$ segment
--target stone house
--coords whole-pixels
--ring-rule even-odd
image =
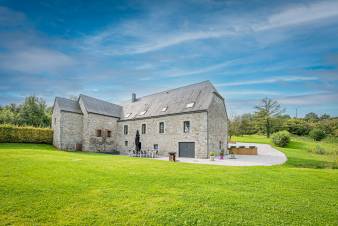
[[[169,152],[177,152],[178,157],[207,158],[211,151],[218,152],[227,147],[227,141],[228,119],[224,99],[209,81],[202,82],[137,98],[135,93],[130,101],[118,105],[81,94],[77,101],[56,97],[53,108],[52,125],[54,132],[53,145],[62,150],[77,150],[99,152],[109,152],[116,150],[125,153],[135,149],[134,139],[138,129],[143,150],[158,150],[161,155],[165,155]]]

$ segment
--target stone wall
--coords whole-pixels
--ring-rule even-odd
[[[51,124],[53,131],[53,145],[58,148],[61,149],[60,129],[61,115],[61,111],[60,113],[59,107],[57,103],[55,103],[53,110],[52,116],[52,120]]]
[[[84,119],[83,146],[84,151],[112,152],[112,151],[117,149],[116,135],[117,127],[117,118],[101,115],[89,113],[85,115]],[[97,129],[102,131],[102,137],[97,137],[96,133]],[[111,137],[107,137],[107,131],[111,131]]]
[[[82,120],[83,116],[81,114],[61,111],[61,122],[60,129],[61,133],[60,139],[61,137],[61,148],[59,149],[66,150],[76,150],[76,144],[81,144],[82,142],[82,133],[83,129],[82,124]]]
[[[64,150],[76,150],[76,144],[82,144],[82,115],[77,113],[61,111],[56,103],[53,110],[52,118],[53,140],[53,145],[58,148]]]
[[[117,149],[116,135],[117,131],[117,120],[119,119],[113,117],[102,115],[87,112],[81,99],[80,99],[79,103],[82,111],[84,115],[83,120],[83,135],[82,133],[83,139],[83,151],[98,152],[111,152]],[[101,129],[102,133],[102,137],[96,137],[96,131]],[[111,137],[107,137],[107,130],[111,131]]]
[[[123,121],[119,121],[117,130],[118,150],[125,152],[135,149],[134,139],[135,139],[136,130],[139,130],[140,134],[140,140],[142,144],[142,149],[147,150],[153,150],[154,144],[158,144],[160,154],[166,156],[171,151],[178,152],[178,142],[195,142],[195,154],[197,158],[207,158],[207,112],[200,112],[198,113],[191,113],[168,116],[150,118],[146,119]],[[190,133],[183,133],[183,121],[190,121]],[[165,130],[163,134],[159,133],[159,122],[164,122],[165,126]],[[146,134],[141,134],[141,128],[142,124],[146,124]],[[128,125],[128,134],[124,136],[124,125]],[[128,141],[128,145],[125,147],[125,141]]]
[[[208,114],[208,148],[209,152],[213,151],[214,152],[219,153],[221,149],[222,149],[226,150],[227,146],[227,139],[228,121],[225,107],[224,102],[224,100],[215,94],[214,95],[213,99],[209,107]],[[220,144],[221,141],[221,146]]]

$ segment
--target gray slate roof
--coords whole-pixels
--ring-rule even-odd
[[[79,103],[76,101],[60,97],[56,97],[55,99],[55,103],[57,103],[61,111],[65,111],[79,113],[83,114],[80,108]]]
[[[86,109],[89,113],[93,113],[110,116],[119,118],[121,117],[122,107],[118,105],[114,104],[101,100],[91,97],[81,94],[80,95],[79,100],[82,99],[83,101],[83,103]]]
[[[200,83],[190,85],[174,89],[161,92],[147,96],[137,98],[136,102],[132,102],[130,101],[122,104],[123,108],[123,113],[121,119],[122,120],[141,118],[159,116],[164,115],[181,113],[199,111],[207,110],[212,100],[213,93],[217,93],[215,88],[210,81],[205,81]],[[191,108],[187,108],[186,105],[193,102],[196,104]],[[145,110],[147,112],[143,115],[138,115]],[[168,109],[164,112],[160,111],[165,107]],[[125,116],[131,113],[131,115],[126,118]]]
[[[120,105],[113,104],[108,102],[81,94],[79,97],[78,101],[75,101],[64,98],[56,97],[55,102],[57,102],[61,110],[78,113],[82,113],[81,109],[78,102],[81,98],[85,107],[88,112],[120,118],[122,120],[128,120],[142,118],[161,116],[175,114],[208,110],[210,104],[215,93],[220,96],[215,88],[210,81],[206,81],[194,84],[169,90],[138,98],[135,102],[131,102],[131,100]],[[186,105],[190,103],[194,103],[193,107],[189,108]],[[166,107],[167,108],[166,112],[161,110]],[[145,111],[146,114],[140,115],[140,113]],[[129,117],[125,117],[128,113]]]

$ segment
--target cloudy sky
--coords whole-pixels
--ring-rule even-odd
[[[311,111],[321,114],[325,112],[338,116],[338,1],[267,1],[263,0],[243,1],[238,0],[154,1],[90,1],[30,1],[0,0],[0,105],[22,102],[25,96],[36,95],[44,98],[51,105],[55,96],[71,97],[82,93],[116,103],[129,99],[132,92],[140,96],[163,90],[206,80],[210,80],[224,97],[231,116],[253,111],[253,107],[261,99],[267,96],[278,100],[290,115],[294,116],[297,107],[299,116]]]

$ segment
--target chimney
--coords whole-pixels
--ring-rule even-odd
[[[132,93],[132,102],[136,102],[136,93]]]

